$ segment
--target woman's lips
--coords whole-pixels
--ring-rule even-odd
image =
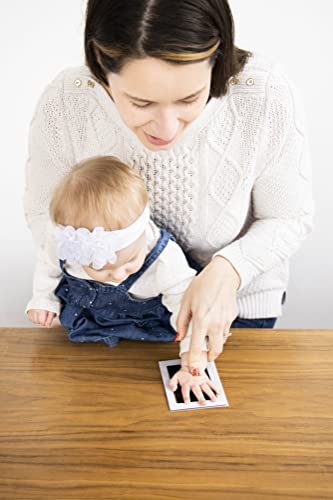
[[[149,142],[155,145],[166,145],[171,143],[172,141],[173,143],[174,137],[172,140],[168,141],[163,140],[154,136],[152,136],[144,132],[144,133],[146,137]]]

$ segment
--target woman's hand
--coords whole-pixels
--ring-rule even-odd
[[[176,340],[182,340],[186,335],[191,318],[192,320],[192,332],[189,356],[189,365],[191,373],[200,366],[200,356],[204,339],[208,336],[209,361],[216,359],[223,349],[223,345],[229,335],[230,326],[233,320],[237,317],[236,294],[240,284],[240,277],[229,261],[221,256],[216,256],[211,261],[193,280],[186,291],[183,298],[180,311],[176,322],[178,335]]]
[[[54,319],[56,315],[55,313],[46,310],[38,309],[32,309],[27,312],[27,313],[29,320],[32,322],[48,328],[50,328]]]
[[[216,394],[220,394],[219,390],[211,381],[204,371],[199,376],[193,376],[186,367],[182,367],[170,380],[169,384],[172,391],[176,391],[178,384],[181,386],[181,390],[183,398],[185,404],[190,403],[190,389],[194,393],[198,400],[199,404],[204,405],[206,404],[206,400],[203,394],[204,393],[208,395],[211,401],[216,401]]]

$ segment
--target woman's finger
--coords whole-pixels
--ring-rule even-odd
[[[227,330],[227,332],[223,337],[223,342],[224,340],[223,344],[225,344],[227,342],[228,338],[232,336],[232,333],[231,332]]]
[[[209,338],[209,346],[208,361],[213,361],[223,352],[223,348],[225,343],[227,339],[231,334],[230,330],[231,322],[228,320],[217,335],[216,333]]]
[[[230,321],[227,321],[224,327],[223,334],[224,343],[226,342],[227,338],[231,335],[230,330],[231,325],[233,320],[228,320]]]
[[[222,329],[217,332],[216,330],[212,331],[208,331],[207,336],[209,337],[208,346],[209,351],[208,354],[208,361],[212,361],[214,360],[222,353],[223,349],[223,331]]]
[[[195,377],[197,369],[201,366],[201,354],[205,344],[204,340],[206,335],[207,327],[205,323],[199,315],[193,313],[192,320],[192,332],[189,351],[188,354],[188,361],[190,372]]]
[[[176,322],[177,331],[178,337],[177,335],[177,340],[181,340],[186,336],[191,318],[191,314],[190,301],[186,299],[186,296],[184,296],[178,316]]]

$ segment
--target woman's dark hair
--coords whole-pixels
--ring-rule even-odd
[[[132,59],[155,57],[174,64],[189,64],[207,59],[213,64],[210,97],[220,97],[226,93],[231,79],[241,71],[251,53],[234,46],[234,26],[232,14],[227,0],[88,0],[84,38],[86,64],[98,81],[108,86],[106,74],[110,72],[120,73],[125,63]]]

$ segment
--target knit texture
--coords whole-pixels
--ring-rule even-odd
[[[249,318],[279,316],[281,312],[281,298],[287,286],[289,259],[312,228],[313,205],[311,185],[311,171],[307,143],[306,124],[302,105],[297,92],[280,67],[259,54],[254,54],[224,97],[210,99],[200,116],[187,127],[178,141],[171,150],[149,151],[124,123],[114,103],[103,87],[95,80],[86,66],[65,69],[47,86],[38,102],[30,125],[29,138],[29,156],[26,164],[25,211],[27,221],[37,245],[43,246],[51,192],[62,176],[81,160],[96,155],[115,155],[135,169],[144,179],[149,193],[152,218],[155,223],[173,233],[181,247],[200,263],[206,265],[213,256],[220,255],[228,259],[240,274],[241,284],[238,294],[239,316]]]

